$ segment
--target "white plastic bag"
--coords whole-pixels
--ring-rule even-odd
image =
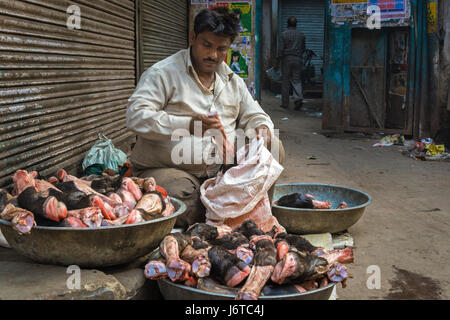
[[[239,149],[237,153],[237,159],[238,165],[229,169],[224,174],[220,173],[217,177],[206,180],[202,185],[200,190],[201,194],[201,200],[206,208],[206,213],[207,223],[214,225],[226,224],[233,228],[238,226],[247,219],[253,219],[256,223],[263,231],[268,232],[276,225],[282,232],[285,229],[279,225],[275,217],[272,216],[268,192],[283,171],[283,167],[278,163],[264,145],[264,140],[255,138],[250,142],[247,157],[246,154],[246,146]]]
[[[101,133],[98,134],[98,139],[88,152],[85,157],[82,164],[83,171],[90,166],[96,164],[102,165],[106,169],[111,169],[117,172],[119,171],[119,166],[122,166],[127,161],[127,156],[124,152],[119,149],[116,149],[113,144],[111,139],[109,139]]]

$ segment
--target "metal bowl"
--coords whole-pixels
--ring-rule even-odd
[[[235,295],[215,293],[202,290],[175,283],[167,279],[157,280],[161,292],[165,300],[235,300]],[[260,296],[258,300],[329,300],[336,283],[332,283],[324,287],[303,293],[283,295]]]
[[[321,184],[312,184],[293,183],[289,184],[276,184],[274,191],[274,201],[286,195],[294,193],[308,193],[313,195],[317,201],[330,201],[332,204],[332,209],[299,209],[273,205],[272,210],[273,214],[278,220],[280,224],[286,228],[287,232],[297,234],[305,234],[334,233],[346,230],[357,222],[363,214],[365,209],[371,202],[371,197],[367,194],[361,191],[340,186]],[[345,209],[336,209],[343,200],[348,204],[349,208]]]
[[[171,232],[178,216],[185,212],[186,206],[183,202],[175,198],[170,197],[177,211],[170,216],[161,218],[138,224],[93,228],[85,228],[33,227],[29,235],[20,235],[12,228],[11,223],[0,219],[0,229],[11,247],[21,254],[37,262],[45,264],[67,265],[76,265],[86,268],[93,268],[113,266],[128,263],[147,254],[156,248],[165,236]]]

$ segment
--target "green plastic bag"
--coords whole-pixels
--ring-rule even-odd
[[[120,168],[124,163],[128,161],[127,157],[125,153],[119,149],[115,148],[111,140],[101,133],[99,133],[97,142],[93,145],[86,155],[83,161],[82,166],[84,172],[89,167],[95,165],[103,167],[105,169],[111,169],[118,173]]]

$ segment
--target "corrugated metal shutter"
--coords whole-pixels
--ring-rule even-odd
[[[21,1],[15,0],[1,0],[0,5],[0,186],[8,185],[12,174],[19,169],[39,171],[43,177],[52,174],[56,169],[71,167],[81,162],[85,154],[97,139],[97,133],[102,132],[117,144],[135,136],[126,129],[125,116],[127,100],[135,89],[135,11],[134,0],[98,0],[94,1],[40,0]],[[69,16],[66,11],[70,5],[78,5],[81,10],[81,30],[68,30],[66,23]]]
[[[324,47],[325,14],[326,0],[281,0],[281,11],[279,23],[280,23],[279,30],[282,32],[287,29],[287,21],[290,16],[294,16],[298,19],[297,29],[299,29],[305,34],[306,40],[306,48],[314,51],[319,57],[323,57]],[[314,57],[312,62],[315,67],[316,81],[321,80],[321,69],[323,65],[323,62],[320,58]]]
[[[188,48],[188,0],[174,0],[170,1],[162,0],[143,0],[141,9],[142,19],[142,32],[141,36],[142,42],[142,65],[141,72],[144,72],[147,68],[182,49]]]

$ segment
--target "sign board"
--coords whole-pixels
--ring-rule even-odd
[[[375,5],[379,7],[381,12],[381,20],[383,21],[393,19],[402,19],[407,18],[407,0],[368,0],[368,5]]]

